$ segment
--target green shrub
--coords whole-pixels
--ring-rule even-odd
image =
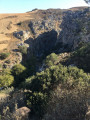
[[[48,97],[46,93],[36,92],[35,92],[32,94],[31,95],[29,98],[29,100],[27,100],[27,104],[29,107],[30,105],[33,113],[34,111],[37,116],[39,116],[37,115],[42,116],[44,114],[46,107],[46,105],[48,101]]]
[[[23,45],[24,46],[18,46],[19,52],[20,52],[24,55],[28,54],[27,53],[27,47]]]
[[[6,60],[5,63],[10,64],[10,60]]]
[[[0,53],[0,59],[2,60],[7,58],[8,56],[9,58],[10,53]]]
[[[62,66],[60,63],[58,66],[56,65],[46,69],[47,70],[40,72],[42,73],[38,73],[34,76],[27,79],[26,80],[25,84],[24,84],[27,89],[31,89],[31,91],[39,91],[37,92],[41,91],[45,92],[53,87],[54,83],[55,84],[61,83],[64,87],[65,86],[69,88],[74,88],[78,86],[79,84],[83,85],[81,87],[87,86],[87,84],[89,80],[89,76],[86,73],[85,74],[83,70],[79,69],[76,67],[68,67]],[[84,83],[85,85],[82,84]]]
[[[46,57],[45,63],[47,67],[49,67],[53,65],[54,65],[58,58],[58,56],[54,53],[52,53]]]
[[[2,90],[0,90],[0,93],[9,94],[13,92],[14,91],[14,87],[10,86],[12,87],[8,87]]]
[[[76,62],[79,68],[80,68],[87,72],[90,72],[90,43],[85,44],[85,43],[81,45],[79,49],[74,52],[72,56],[72,60]]]
[[[19,75],[27,69],[22,65],[20,64],[15,64],[17,65],[13,66],[12,70],[12,74],[15,76]]]
[[[39,99],[37,97],[39,96],[31,97],[34,96],[34,93],[42,93],[43,95],[47,94],[47,102],[50,98],[50,93],[53,92],[54,89],[57,88],[58,84],[60,84],[61,88],[68,90],[73,90],[71,91],[75,90],[78,91],[78,89],[80,93],[82,91],[86,91],[86,90],[88,86],[88,82],[90,81],[90,76],[85,73],[84,72],[83,70],[79,69],[76,67],[66,67],[60,64],[59,65],[55,65],[48,68],[46,70],[41,72],[42,73],[37,73],[37,74],[27,79],[26,80],[23,84],[24,87],[32,91],[32,94],[28,94],[29,98],[28,96],[28,103],[31,103],[27,105],[35,111],[33,112],[37,114],[37,111],[39,115],[42,115],[40,114],[42,110],[42,114],[43,113],[46,111],[40,106],[44,106],[42,105],[42,101],[40,105],[37,103],[39,103]],[[36,109],[36,106],[38,106],[38,109]],[[46,107],[47,105],[48,101],[47,103],[46,101]],[[35,102],[35,106],[33,105]],[[41,109],[39,109],[39,105],[40,107]]]
[[[7,87],[12,85],[14,81],[14,77],[11,75],[0,75],[0,87]]]
[[[11,74],[11,70],[9,69],[2,69],[2,72],[0,72],[0,87],[7,87],[12,85],[14,81],[14,78]]]
[[[0,72],[0,75],[11,75],[11,70],[9,69],[2,69],[2,72]]]
[[[73,91],[72,89],[70,90],[64,89],[66,88],[61,88],[61,87],[59,84],[56,89],[52,92],[51,99],[48,104],[47,107],[47,111],[45,115],[43,120],[60,120],[58,119],[63,120],[83,120],[85,119],[85,115],[87,110],[87,96],[86,92],[88,91],[81,91],[74,89]]]
[[[11,69],[12,73],[13,77],[14,75],[15,81],[14,82],[16,83],[13,83],[17,86],[25,79],[26,75],[26,67],[24,67],[24,66],[20,64],[15,64],[17,65],[13,66],[12,71]]]

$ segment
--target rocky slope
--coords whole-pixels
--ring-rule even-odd
[[[11,53],[11,57],[7,58],[10,59],[12,66],[18,62],[11,62],[13,61],[17,61],[17,58],[21,63],[22,59],[19,54],[19,56],[18,57],[15,53],[19,52],[18,51],[18,46],[22,46],[23,45],[29,47],[28,51],[29,55],[32,54],[38,57],[40,57],[46,54],[46,55],[52,52],[60,53],[65,51],[69,51],[73,50],[79,46],[77,45],[81,42],[90,42],[90,15],[89,8],[81,7],[79,8],[74,8],[66,10],[56,9],[41,10],[37,10],[25,13],[25,14],[6,15],[5,14],[3,18],[1,14],[0,21],[5,23],[5,20],[9,20],[7,21],[11,23],[10,24],[2,26],[0,35],[5,35],[6,38],[3,40],[4,43],[1,41],[0,45],[6,45],[5,40],[6,39],[7,44],[8,43],[6,48],[5,47],[1,50],[4,51],[4,49],[5,49],[9,50]],[[1,61],[0,61],[1,64],[5,62]],[[7,27],[7,32],[6,30]],[[5,27],[5,31],[4,29]],[[13,55],[14,53],[14,57]]]
[[[54,10],[50,9],[45,11],[39,10],[35,13],[40,17],[36,20],[36,19],[28,21],[25,21],[20,24],[19,22],[19,26],[21,27],[26,26],[26,28],[23,28],[30,32],[30,35],[28,35],[29,40],[24,41],[29,44],[31,53],[32,53],[36,56],[41,56],[45,54],[45,53],[49,53],[48,54],[53,51],[56,52],[70,51],[73,50],[78,47],[78,44],[82,42],[90,42],[90,13],[88,8],[84,9],[84,8],[82,9],[73,11],[72,9],[70,10]],[[24,35],[23,33],[23,38],[26,34],[27,37],[26,32]],[[22,39],[22,35],[18,34],[21,36],[21,40]]]
[[[7,120],[6,115],[9,116],[8,117],[12,116],[11,119],[16,116],[23,117],[27,116],[30,111],[34,114],[30,117],[37,117],[37,115],[35,116],[35,112],[39,112],[39,109],[41,112],[46,108],[40,109],[40,106],[42,107],[42,103],[45,99],[44,94],[45,92],[45,96],[49,95],[50,89],[54,90],[56,85],[54,83],[58,84],[57,81],[64,81],[66,82],[58,87],[63,88],[63,84],[66,89],[71,91],[71,96],[76,94],[80,95],[76,91],[79,88],[84,87],[84,81],[82,84],[82,79],[86,81],[86,77],[88,78],[85,73],[81,70],[72,66],[76,66],[82,68],[83,70],[87,70],[86,72],[90,71],[89,64],[90,52],[89,45],[85,43],[90,41],[90,13],[89,8],[82,7],[84,8],[74,8],[66,10],[57,9],[57,10],[53,9],[43,10],[35,10],[28,12],[24,14],[2,15],[0,19],[1,25],[4,21],[6,23],[1,26],[0,39],[0,44],[2,47],[0,50],[0,67],[1,81],[7,79],[5,82],[9,80],[3,76],[7,77],[8,74],[10,81],[10,76],[14,77],[14,85],[24,89],[25,87],[25,91],[20,90],[20,92],[17,88],[16,92],[13,88],[8,88],[6,88],[4,92],[7,92],[7,96],[3,94],[0,97],[4,99],[10,98],[5,103],[2,101],[0,114],[1,114],[0,118],[1,116],[4,120],[4,116]],[[64,106],[69,120],[74,114],[73,120],[77,119],[78,114],[79,120],[83,119],[80,116],[79,111],[81,114],[84,110],[84,118],[88,116],[90,112],[89,107],[89,101],[86,108],[86,100],[85,101],[85,106],[82,107],[81,103],[85,100],[80,96],[82,100],[78,103],[78,99],[76,98],[76,105],[73,101],[75,102],[75,98],[71,99],[72,104],[71,105],[70,110],[72,114],[68,113],[70,104],[60,104]],[[30,95],[29,100],[30,105],[30,109],[25,107],[27,98],[26,99],[26,94]],[[70,52],[74,50],[81,44],[85,44],[81,48],[76,50],[75,52]],[[75,88],[75,94],[72,90],[74,87],[73,82],[76,84]],[[2,70],[2,68],[12,68],[11,70],[5,69],[6,71]],[[3,116],[3,110],[6,110],[6,114]],[[41,95],[39,103],[38,95]],[[64,108],[59,110],[63,113]],[[0,90],[3,92],[3,86]],[[87,98],[85,93],[85,99],[90,99]],[[33,103],[35,98],[36,103]],[[15,64],[19,64],[19,65],[14,66]],[[70,67],[64,67],[68,65]],[[8,93],[8,89],[11,91]],[[62,114],[65,118],[65,114]],[[64,65],[59,65],[59,63],[62,64]],[[32,102],[32,108],[31,105],[31,100]],[[3,81],[0,86],[2,86]],[[67,96],[64,94],[65,98]],[[67,98],[65,102],[67,103]],[[89,94],[89,90],[87,93]],[[87,108],[88,106],[88,110],[86,110]],[[23,116],[19,116],[20,114]],[[54,54],[59,53],[61,54]],[[77,85],[76,82],[74,82],[77,81]],[[84,94],[84,92],[81,93]],[[36,107],[36,109],[33,108]],[[42,59],[45,58],[47,59]],[[45,105],[46,107],[46,102]],[[55,111],[55,106],[54,109]],[[13,112],[13,116],[12,115]]]

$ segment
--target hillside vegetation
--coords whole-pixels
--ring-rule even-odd
[[[8,47],[1,49],[0,54],[0,120],[85,120],[89,120],[90,114],[89,115],[90,99],[89,101],[90,95],[90,88],[89,90],[90,82],[90,25],[89,21],[90,19],[90,15],[89,8],[81,7],[83,8],[74,8],[66,10],[57,9],[39,10],[33,10],[32,12],[28,12],[24,14],[6,15],[1,15],[0,22],[5,22],[6,24],[5,26],[1,26],[1,31],[0,35],[4,35],[8,38],[9,42],[3,40],[4,44],[8,44]],[[7,22],[11,22],[7,25]],[[3,45],[2,41],[0,44]]]

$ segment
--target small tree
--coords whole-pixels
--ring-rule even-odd
[[[49,67],[53,65],[54,65],[58,58],[58,56],[54,53],[51,54],[46,57],[46,58],[45,62],[47,67]]]
[[[7,58],[10,54],[11,53],[1,53],[0,56],[1,61],[2,60]]]
[[[23,65],[19,64],[17,64],[12,68],[12,72],[14,76],[20,75],[20,74],[26,70],[26,69]]]
[[[20,46],[18,47],[19,51],[20,52],[24,55],[28,54],[27,53],[27,47],[25,46]]]
[[[7,87],[13,84],[14,80],[14,77],[11,75],[0,75],[0,87]]]
[[[17,86],[24,80],[26,76],[26,72],[24,71],[26,71],[26,67],[22,66],[24,65],[19,64],[15,65],[12,69],[12,73],[15,79],[15,86]]]

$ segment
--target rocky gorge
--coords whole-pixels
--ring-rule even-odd
[[[20,27],[23,28],[23,26],[26,26],[23,31],[16,32],[14,35],[19,39],[25,40],[23,41],[28,44],[29,44],[29,48],[30,52],[36,56],[41,56],[46,53],[48,53],[48,54],[52,52],[60,53],[66,51],[70,51],[74,50],[78,47],[79,43],[84,42],[90,42],[90,15],[89,8],[87,8],[83,9],[74,11],[70,10],[52,10],[52,9],[44,11],[43,10],[39,10],[34,14],[36,14],[40,17],[36,20],[25,21],[21,23],[16,24]]]
[[[76,7],[78,8],[64,9],[51,9],[43,10],[35,9],[26,13],[20,14],[6,15],[0,18],[0,23],[2,23],[2,20],[6,20],[5,26],[1,26],[2,30],[0,34],[1,37],[4,37],[0,44],[5,47],[0,51],[0,119],[3,120],[30,120],[84,120],[90,118],[90,102],[89,98],[90,96],[89,92],[90,76],[90,11],[88,7]]]
[[[26,46],[27,50],[27,56],[33,55],[38,58],[47,56],[48,55],[53,52],[58,53],[60,53],[72,51],[79,47],[78,46],[78,45],[84,42],[90,42],[90,15],[89,8],[87,7],[79,7],[81,8],[62,9],[56,9],[40,10],[36,10],[25,13],[28,15],[32,15],[33,18],[32,19],[28,18],[28,20],[25,20],[15,23],[15,27],[17,27],[17,30],[12,33],[5,34],[9,37],[11,36],[12,41],[9,43],[12,44],[7,47],[10,49],[11,49],[10,52],[12,54],[10,60],[8,61],[11,61],[9,65],[9,62],[8,64],[2,61],[1,63],[3,67],[7,67],[12,68],[12,66],[18,63],[22,62],[23,59],[19,52],[18,47],[21,46]],[[15,19],[17,17],[13,17],[13,16],[9,18]],[[4,19],[8,18],[10,17],[7,17]],[[11,29],[7,30],[10,31]]]

